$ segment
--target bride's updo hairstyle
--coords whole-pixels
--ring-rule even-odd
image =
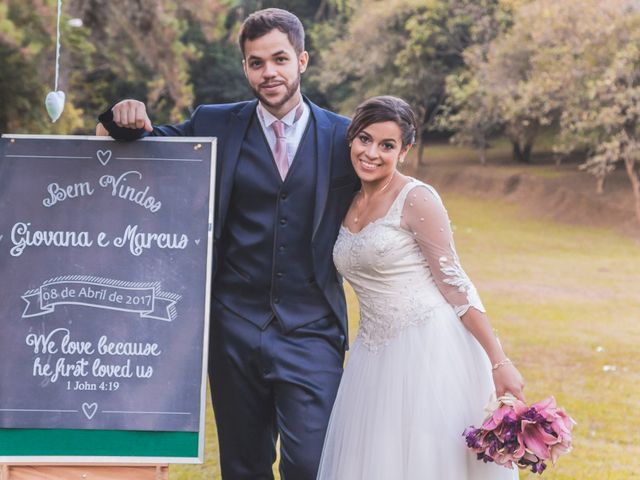
[[[347,136],[349,143],[363,130],[371,124],[391,121],[396,123],[399,127],[401,131],[402,148],[415,144],[416,134],[416,117],[410,106],[406,102],[400,98],[391,96],[378,96],[367,99],[356,108],[352,121],[347,132]]]

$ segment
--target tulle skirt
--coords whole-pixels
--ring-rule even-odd
[[[333,409],[327,432],[318,475],[319,480],[511,480],[518,478],[518,471],[477,460],[475,454],[466,447],[463,431],[470,425],[479,426],[485,417],[484,406],[488,403],[493,387],[490,364],[481,346],[464,326],[449,304],[436,308],[431,317],[416,325],[408,326],[389,342],[375,351],[366,347],[359,337],[354,341]]]

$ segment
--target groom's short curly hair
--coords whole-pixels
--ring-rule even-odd
[[[297,55],[300,55],[304,50],[304,43],[305,37],[304,28],[300,20],[292,12],[277,8],[267,8],[253,13],[246,18],[242,24],[239,36],[239,45],[243,55],[245,54],[244,46],[247,40],[254,40],[267,34],[273,30],[276,29],[286,34]]]

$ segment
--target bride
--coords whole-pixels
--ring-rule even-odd
[[[399,98],[384,96],[369,99],[357,108],[349,132],[352,163],[363,184],[347,212],[334,249],[334,263],[356,292],[360,307],[360,325],[336,398],[325,440],[318,480],[498,480],[518,478],[518,471],[480,462],[466,446],[463,436],[466,427],[480,424],[484,417],[483,409],[494,389],[499,397],[508,391],[523,400],[523,381],[519,372],[505,354],[494,334],[475,288],[460,265],[454,246],[448,215],[437,192],[430,186],[398,172],[397,166],[414,143],[416,128],[415,116],[408,105]]]

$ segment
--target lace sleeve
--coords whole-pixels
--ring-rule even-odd
[[[463,316],[471,306],[482,312],[486,313],[475,287],[462,268],[455,249],[449,218],[444,206],[438,194],[432,187],[425,185],[420,185],[411,189],[404,203],[401,226],[412,233],[422,252],[428,264],[437,286],[445,298],[454,308],[458,316]]]

